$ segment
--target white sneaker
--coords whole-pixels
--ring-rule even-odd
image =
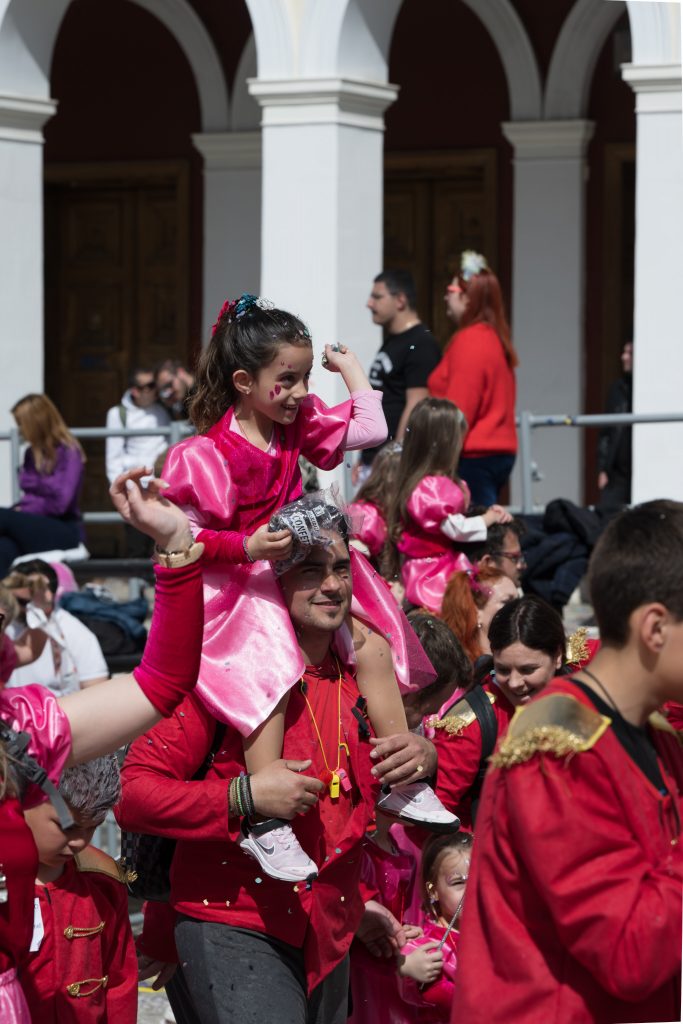
[[[456,832],[460,826],[459,818],[445,808],[430,786],[423,782],[414,782],[383,794],[377,802],[377,808],[385,813],[410,822],[421,825],[431,831],[442,833]]]
[[[256,859],[264,872],[273,878],[284,881],[305,881],[317,876],[318,868],[301,847],[290,825],[278,819],[271,819],[257,824],[248,824],[245,819],[242,826],[242,833],[239,844],[243,851]]]

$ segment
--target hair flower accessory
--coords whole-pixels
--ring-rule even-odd
[[[486,259],[483,255],[473,250],[464,250],[461,256],[461,267],[460,276],[463,281],[468,282],[472,277],[481,273],[482,271],[490,269]]]
[[[266,311],[274,309],[275,307],[273,302],[265,298],[247,293],[243,293],[238,299],[226,300],[223,305],[219,313],[218,318],[212,329],[212,337],[223,318],[227,316],[228,321],[232,322],[252,313],[257,309]]]

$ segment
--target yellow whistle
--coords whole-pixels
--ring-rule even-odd
[[[347,758],[350,757],[349,747],[348,746],[345,742],[341,742],[339,745],[339,750],[344,749],[346,753]]]
[[[334,799],[339,798],[340,794],[340,777],[336,772],[332,772],[332,777],[329,784],[329,789],[330,797]]]

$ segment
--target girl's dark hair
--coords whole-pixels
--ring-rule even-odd
[[[435,615],[421,611],[409,612],[408,620],[422,647],[437,674],[436,680],[419,691],[417,695],[425,703],[447,685],[465,688],[469,686],[472,674],[472,666],[458,639],[445,622]]]
[[[407,425],[392,498],[387,509],[387,524],[390,549],[387,558],[383,559],[383,575],[398,575],[400,566],[396,547],[408,518],[406,506],[411,495],[421,480],[426,476],[443,475],[458,483],[457,468],[467,428],[467,422],[461,410],[448,400],[429,397],[417,403],[410,414]]]
[[[445,835],[433,836],[426,842],[423,848],[421,864],[421,875],[422,891],[425,896],[425,904],[428,883],[435,884],[440,862],[444,854],[455,851],[471,851],[473,844],[473,834],[466,832],[458,832]]]
[[[492,652],[499,652],[514,643],[518,642],[531,649],[540,651],[553,657],[560,651],[564,662],[566,650],[566,637],[562,620],[558,612],[541,598],[535,595],[525,595],[506,604],[495,614],[489,626],[488,637]]]
[[[281,345],[288,344],[311,348],[312,342],[308,329],[298,317],[279,309],[263,309],[253,303],[249,311],[236,318],[232,309],[224,309],[216,325],[209,344],[201,351],[196,370],[196,388],[189,406],[190,417],[198,432],[204,433],[219,420],[236,400],[237,394],[233,382],[233,374],[238,370],[244,370],[254,376],[275,359]]]

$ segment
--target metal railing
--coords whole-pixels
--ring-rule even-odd
[[[70,432],[79,440],[101,439],[105,440],[109,437],[159,436],[168,438],[169,447],[196,431],[187,422],[175,421],[165,427],[133,429],[129,428],[85,427],[70,428]],[[18,479],[18,471],[21,465],[22,438],[17,427],[12,427],[8,431],[0,432],[0,442],[8,441],[10,445],[11,498],[13,505],[20,500],[21,494]],[[96,523],[119,523],[121,519],[118,513],[112,510],[85,512],[83,516],[85,522]]]
[[[587,428],[609,426],[683,422],[683,412],[639,414],[588,414],[566,415],[557,414],[543,415],[524,410],[516,417],[519,433],[519,447],[518,456],[521,474],[521,513],[528,514],[537,510],[533,500],[534,465],[532,439],[533,431],[540,428]],[[110,437],[160,436],[168,438],[169,446],[194,433],[194,429],[186,422],[176,421],[165,427],[136,429],[96,427],[92,428],[74,428],[70,431],[79,439],[103,439]],[[18,428],[14,427],[7,431],[0,432],[0,442],[9,442],[10,447],[12,503],[18,502],[21,496],[18,480],[18,470],[21,464],[21,453],[22,441]],[[120,523],[120,516],[113,510],[85,512],[84,521],[92,523]]]
[[[533,513],[536,509],[533,498],[534,464],[532,454],[532,431],[539,428],[556,427],[582,428],[655,423],[683,422],[683,412],[640,414],[629,413],[617,414],[540,415],[525,410],[519,414],[517,420],[519,431],[519,449],[518,454],[520,466],[522,493],[521,512],[525,514]]]

